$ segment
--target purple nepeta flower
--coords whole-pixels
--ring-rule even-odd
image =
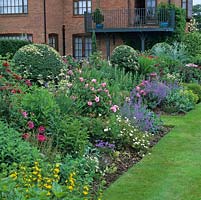
[[[108,142],[104,142],[103,140],[98,140],[94,141],[96,142],[95,146],[101,148],[108,148],[114,150],[115,146],[115,144],[112,144]]]

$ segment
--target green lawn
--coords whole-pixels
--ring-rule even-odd
[[[196,108],[196,109],[184,116],[164,116],[163,118],[166,124],[175,125],[171,132],[162,139],[151,151],[151,155],[147,155],[143,160],[133,167],[126,173],[122,176],[104,192],[104,196],[103,200],[201,200],[201,103]]]

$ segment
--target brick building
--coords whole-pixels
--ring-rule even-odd
[[[35,43],[46,43],[52,46],[64,55],[69,54],[73,54],[76,58],[87,57],[91,52],[91,35],[92,31],[96,31],[98,45],[105,55],[109,56],[114,47],[123,43],[123,37],[131,36],[140,38],[142,50],[144,49],[144,42],[146,37],[150,34],[161,34],[165,32],[170,32],[174,31],[174,12],[170,11],[164,11],[160,18],[156,9],[158,4],[162,2],[167,3],[172,3],[187,10],[187,18],[191,17],[192,7],[192,0],[110,0],[112,1],[104,0],[29,0],[0,0],[0,38],[14,38],[31,40]],[[104,16],[103,28],[97,28],[93,20],[92,12],[98,7]],[[165,17],[165,21],[161,19]]]

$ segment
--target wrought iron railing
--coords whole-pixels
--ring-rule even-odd
[[[157,28],[163,30],[165,30],[169,28],[174,28],[175,24],[175,11],[172,9],[153,9],[137,8],[135,9],[129,9],[107,10],[103,10],[102,13],[104,17],[104,21],[102,22],[103,26],[96,26],[95,22],[93,20],[93,13],[85,13],[85,28],[86,32],[90,32],[94,30],[99,31],[103,30],[104,31],[127,31],[125,30],[131,31],[138,28],[139,29]]]

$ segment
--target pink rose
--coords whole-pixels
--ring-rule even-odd
[[[140,87],[138,86],[136,86],[136,90],[139,91],[140,91]]]
[[[97,104],[100,100],[98,96],[95,97],[95,102],[97,102]]]
[[[109,109],[113,111],[114,112],[118,112],[116,111],[120,108],[116,105],[114,105]]]
[[[33,129],[34,127],[34,123],[31,121],[30,121],[26,124],[28,124],[29,129]]]
[[[40,142],[42,142],[46,141],[46,137],[42,134],[38,134],[37,136],[37,140]]]
[[[71,76],[72,74],[73,76],[73,71],[71,70],[70,70],[66,73]]]
[[[84,78],[82,77],[79,78],[80,82],[84,82]]]
[[[90,82],[96,83],[98,81],[96,79],[92,79],[92,81]]]
[[[45,131],[45,127],[43,126],[39,126],[38,129],[39,134],[40,133],[44,133]]]
[[[87,106],[92,106],[94,104],[90,101],[89,100],[87,104],[89,105]]]
[[[105,82],[101,84],[102,87],[106,87],[107,83]]]
[[[28,114],[26,111],[23,111],[22,114],[24,118],[27,118]]]

